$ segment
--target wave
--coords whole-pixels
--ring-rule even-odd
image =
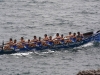
[[[83,47],[93,46],[93,43],[91,42],[89,43],[88,43],[82,46]]]
[[[25,53],[16,53],[10,55],[19,56],[27,56],[33,53],[34,52],[29,52]]]

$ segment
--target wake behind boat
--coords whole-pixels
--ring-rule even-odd
[[[76,40],[77,41],[73,40],[71,42],[67,39],[65,39],[67,38],[63,39],[63,42],[61,39],[59,43],[59,41],[55,41],[57,40],[55,39],[56,40],[51,42],[51,41],[48,42],[47,40],[45,45],[45,43],[41,44],[40,45],[39,41],[37,46],[36,42],[31,44],[33,46],[31,46],[28,44],[21,45],[24,47],[18,47],[14,45],[15,46],[10,47],[10,49],[8,49],[8,50],[4,48],[5,46],[3,41],[3,43],[0,48],[0,54],[9,54],[23,52],[30,52],[36,50],[36,51],[40,50],[40,51],[48,49],[52,50],[65,49],[71,48],[78,47],[82,45],[86,44],[93,41],[94,42],[100,42],[100,31],[96,32],[98,33],[88,32],[83,34],[83,38],[82,39],[78,41]],[[45,40],[49,39],[47,38],[45,39],[43,40]],[[68,41],[66,42],[65,43],[66,40]],[[59,35],[58,33],[57,35]],[[47,36],[46,34],[45,36]],[[12,40],[11,38],[10,40]],[[36,39],[36,36],[35,37]]]

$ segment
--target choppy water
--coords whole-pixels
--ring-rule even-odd
[[[75,32],[79,31],[83,33],[89,31],[94,31],[100,30],[100,0],[0,0],[0,42],[1,44],[4,39],[5,42],[9,40],[10,36],[11,38],[19,40],[21,36],[24,36],[25,39],[32,39],[34,35],[39,36],[37,37],[42,36],[46,33],[49,35],[54,36],[54,34],[58,32],[62,34],[67,35],[69,31]],[[10,55],[0,55],[0,75],[73,75],[77,74],[80,70],[92,69],[96,69],[100,68],[100,47],[95,47],[91,45],[86,45],[86,46],[74,49],[69,50],[65,50],[50,52],[52,51],[41,52],[29,53],[19,54],[21,53]]]

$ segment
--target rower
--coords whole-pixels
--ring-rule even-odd
[[[71,37],[72,42],[76,42],[76,33],[73,33],[72,39]]]
[[[32,41],[31,39],[31,42],[36,44],[38,40],[36,36],[35,35]]]
[[[13,45],[14,51],[17,47],[17,40],[15,39],[13,43]]]
[[[64,38],[66,43],[68,43],[73,42],[71,40],[73,35],[71,34],[73,33],[69,32],[69,35]]]
[[[45,34],[43,40],[42,44],[45,46],[49,45],[48,44],[48,41],[49,39],[47,35],[48,34]]]
[[[23,44],[24,46],[25,42],[25,41],[23,37],[21,37],[19,43]]]
[[[15,39],[13,43],[13,45],[17,45],[17,40]]]
[[[29,38],[27,43],[29,43],[27,44],[31,43],[30,39]]]
[[[60,44],[60,42],[61,36],[60,38],[59,33],[56,33],[56,38],[52,39],[54,40],[54,44],[57,44],[55,45]]]
[[[11,48],[12,46],[13,48],[13,42],[12,38],[10,38],[8,43],[5,44],[4,49],[5,50],[10,50]]]
[[[52,36],[50,36],[48,42],[49,45],[53,45],[53,41]]]
[[[64,38],[62,33],[60,40],[60,43],[63,44],[64,42]]]
[[[48,41],[49,39],[47,35],[48,34],[45,34],[43,39],[41,43],[42,43],[42,46],[47,46],[48,45]]]
[[[77,37],[76,35],[77,41],[81,41],[83,37],[82,33],[81,35],[80,32],[77,32]]]
[[[43,41],[47,42],[49,39],[47,35],[48,34],[45,34],[43,40]]]
[[[27,42],[25,42],[25,45],[28,47],[31,43],[30,39],[29,38]]]
[[[41,38],[40,36],[39,39],[37,42],[37,46],[41,46],[42,43]]]
[[[12,38],[10,38],[8,43],[6,43],[7,45],[12,46],[13,46],[13,42]]]
[[[20,48],[24,48],[25,44],[25,41],[23,37],[21,37],[19,42],[18,42],[17,46],[20,50]]]
[[[60,40],[61,38],[59,35],[59,33],[56,33],[56,38],[53,39],[56,40]]]
[[[28,46],[32,47],[36,47],[37,42],[38,40],[36,36],[35,35],[32,41],[31,39],[31,44]]]

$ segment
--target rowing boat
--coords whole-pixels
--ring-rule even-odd
[[[68,43],[62,43],[55,45],[54,44],[45,46],[39,46],[31,47],[25,46],[25,47],[20,49],[16,49],[12,48],[11,50],[3,50],[3,48],[1,48],[0,53],[1,54],[9,54],[21,52],[27,52],[36,50],[36,51],[40,50],[40,51],[48,49],[52,50],[65,49],[71,48],[78,47],[82,45],[86,44],[93,41],[94,42],[100,42],[100,32],[98,32],[94,34],[90,32],[89,33],[85,33],[84,36],[85,36],[84,39],[83,39],[80,41]],[[89,35],[90,34],[92,35]],[[88,35],[88,36],[87,37],[87,35]]]

